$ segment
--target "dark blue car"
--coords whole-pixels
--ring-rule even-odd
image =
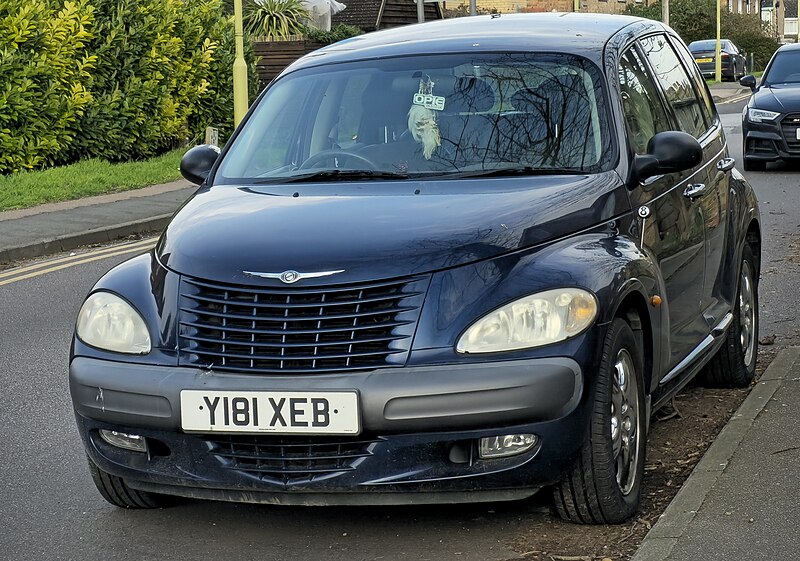
[[[619,16],[542,14],[462,18],[370,34],[316,51],[290,66],[263,92],[225,148],[195,147],[182,160],[183,174],[201,187],[175,215],[153,251],[115,267],[96,284],[79,313],[70,364],[70,390],[94,481],[107,501],[124,508],[163,506],[169,496],[287,504],[384,504],[521,499],[551,485],[559,514],[578,523],[620,522],[635,513],[640,496],[649,416],[699,372],[711,384],[742,386],[752,381],[756,360],[761,235],[755,194],[729,158],[725,135],[704,81],[681,39],[659,22]]]

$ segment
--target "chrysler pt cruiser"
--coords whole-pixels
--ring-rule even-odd
[[[162,506],[170,496],[280,504],[379,504],[507,500],[527,497],[547,486],[560,516],[579,523],[614,523],[632,516],[640,499],[649,416],[697,374],[714,385],[743,386],[751,382],[756,364],[760,254],[759,213],[754,193],[729,156],[724,130],[697,65],[674,31],[657,22],[621,16],[543,14],[462,18],[364,35],[314,52],[291,65],[266,88],[223,150],[201,145],[188,151],[181,164],[183,175],[201,186],[174,216],[153,251],[116,266],[95,285],[79,312],[69,367],[70,392],[93,479],[106,501],[124,508]]]

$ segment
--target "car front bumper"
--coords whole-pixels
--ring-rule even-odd
[[[793,125],[786,122],[787,116],[781,115],[777,120],[757,123],[745,120],[742,124],[744,139],[744,157],[750,160],[757,161],[772,162],[782,160],[800,159],[800,140],[797,136],[797,125]]]
[[[374,371],[315,376],[260,376],[218,373],[192,368],[143,365],[77,357],[70,364],[70,387],[80,432],[90,459],[104,471],[123,478],[134,489],[193,497],[251,502],[298,504],[371,504],[497,500],[525,497],[555,480],[569,466],[586,438],[584,379],[578,363],[566,358],[537,359],[473,364],[379,369]],[[244,391],[356,390],[359,395],[362,431],[358,436],[230,435],[216,433],[186,433],[181,429],[180,392],[185,389]],[[538,435],[537,445],[516,456],[487,460],[477,457],[479,438],[522,433]],[[99,435],[102,428],[146,437],[148,453],[126,450],[108,444]]]

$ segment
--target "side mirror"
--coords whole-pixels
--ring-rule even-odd
[[[702,148],[697,140],[692,136],[684,132],[674,131],[666,131],[654,135],[648,143],[647,155],[636,155],[634,162],[634,169],[637,177],[640,181],[656,175],[678,172],[693,168],[699,164],[703,158]]]
[[[184,178],[193,183],[199,185],[206,181],[211,170],[221,151],[219,147],[213,145],[205,144],[196,146],[187,151],[181,160],[180,165],[180,171]]]
[[[739,80],[740,85],[746,87],[750,87],[751,91],[755,91],[757,85],[756,78],[752,75],[746,75]]]

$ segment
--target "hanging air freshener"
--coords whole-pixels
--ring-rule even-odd
[[[445,98],[433,95],[434,82],[429,76],[425,75],[420,80],[418,92],[414,94],[413,103],[408,115],[408,127],[415,141],[423,144],[423,154],[426,159],[430,159],[435,149],[441,145],[441,138],[434,110],[443,110],[445,105]]]

